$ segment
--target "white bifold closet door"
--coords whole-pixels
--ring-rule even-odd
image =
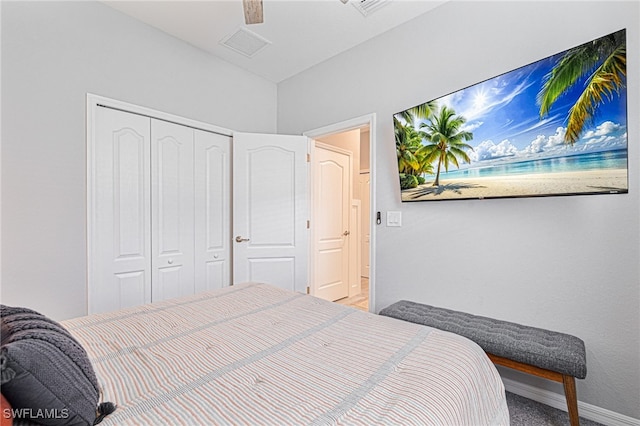
[[[90,179],[89,184],[93,186],[92,213],[89,226],[93,233],[89,256],[90,279],[88,288],[89,296],[89,313],[103,312],[151,302],[151,271],[150,162],[150,118],[105,108],[98,108],[95,124],[95,135]]]
[[[91,181],[94,213],[90,225],[93,235],[90,256],[89,313],[102,312],[194,293],[203,290],[230,285],[229,246],[230,183],[229,161],[230,137],[114,109],[99,107],[96,111]]]
[[[209,290],[231,285],[231,239],[230,235],[231,205],[231,137],[200,130],[194,130],[194,198],[195,242],[194,262],[195,292]]]
[[[192,128],[156,120],[151,120],[151,208],[152,242],[151,281],[152,285],[151,300],[156,301],[191,294],[195,292],[194,268],[195,233],[194,210],[194,132]]]

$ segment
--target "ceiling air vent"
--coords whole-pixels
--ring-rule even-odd
[[[356,0],[351,2],[356,9],[366,17],[372,13],[378,10],[392,1],[390,0]]]
[[[250,58],[266,47],[271,44],[271,42],[259,35],[241,26],[237,31],[232,34],[227,36],[220,41],[221,44],[241,54]]]

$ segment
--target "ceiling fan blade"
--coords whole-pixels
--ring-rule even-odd
[[[245,18],[245,22],[247,25],[252,24],[263,23],[263,7],[262,0],[243,0],[244,14]]]

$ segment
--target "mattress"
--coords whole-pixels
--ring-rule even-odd
[[[309,296],[258,283],[245,283],[223,289],[112,312],[63,321],[63,325],[76,337],[88,352],[103,392],[103,400],[115,402],[117,410],[103,420],[102,425],[468,425],[503,425],[509,423],[504,387],[496,369],[478,345],[463,337],[427,327],[369,313]]]

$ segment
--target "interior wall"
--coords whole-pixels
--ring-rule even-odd
[[[515,2],[455,1],[439,6],[435,10],[278,84],[278,132],[298,133],[376,112],[376,202],[379,211],[397,210],[402,213],[402,227],[376,227],[375,311],[402,298],[573,334],[586,341],[588,376],[577,383],[579,400],[633,418],[640,419],[640,185],[639,75],[639,2],[625,1]],[[613,195],[401,203],[392,122],[392,114],[503,73],[620,29],[627,28],[628,90],[629,193]],[[554,383],[506,372],[505,376],[562,394],[562,387]]]
[[[360,172],[367,171],[367,173],[370,169],[370,131],[367,127],[367,129],[361,129],[360,138]]]
[[[1,206],[2,194],[2,147],[1,138],[2,120],[0,119],[0,295],[1,297],[2,281],[2,243],[1,245],[2,237],[2,210]],[[0,83],[2,79],[2,56],[0,53]],[[0,0],[0,24],[2,21],[2,3]],[[0,28],[0,47],[2,42],[2,32]],[[2,103],[0,100],[0,118],[2,112]],[[0,94],[1,92],[1,82],[0,84]]]
[[[230,64],[97,2],[2,2],[2,251],[2,303],[13,305],[28,306],[60,320],[87,314],[86,207],[86,164],[85,105],[88,92],[239,131],[273,133],[276,129],[276,85]]]

